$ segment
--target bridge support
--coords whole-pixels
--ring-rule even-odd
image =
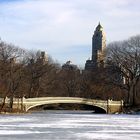
[[[123,100],[119,101],[107,100],[107,114],[110,114],[119,113],[123,112],[123,104],[124,104]]]

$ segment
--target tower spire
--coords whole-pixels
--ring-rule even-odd
[[[103,28],[100,23],[100,21],[97,26],[95,31],[99,31],[103,30]]]

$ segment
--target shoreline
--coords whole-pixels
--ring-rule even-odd
[[[134,106],[132,107],[128,107],[124,108],[124,111],[119,113],[117,112],[113,114],[127,114],[125,115],[131,114],[129,115],[133,114],[131,115],[136,114],[140,114],[140,106]],[[42,111],[40,110],[34,110],[34,111],[28,112],[0,112],[0,115],[19,115],[30,114],[35,111],[36,112],[38,111]],[[108,114],[106,113],[96,113],[99,114]],[[78,110],[81,111],[85,111],[83,110]]]

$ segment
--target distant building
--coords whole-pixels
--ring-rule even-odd
[[[78,69],[77,65],[72,64],[72,62],[71,61],[67,61],[66,63],[62,65],[62,69],[65,70],[77,70]]]
[[[48,59],[47,54],[46,55],[44,51],[40,52],[40,53],[37,59],[32,58],[30,59],[30,63],[28,65],[38,64],[41,65],[46,65],[44,64],[48,63]]]
[[[106,47],[106,39],[105,34],[103,30],[103,27],[99,24],[101,23],[99,23],[94,32],[92,39],[92,56],[91,60],[87,60],[85,66],[85,70],[92,70],[98,67],[99,66],[103,65],[104,63],[104,51]]]
[[[48,58],[44,51],[42,51],[41,53],[40,51],[40,56],[37,60],[37,62],[43,65],[47,63],[48,62]]]

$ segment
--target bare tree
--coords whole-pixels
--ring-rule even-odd
[[[21,78],[21,69],[23,65],[20,62],[22,61],[22,57],[24,53],[24,50],[11,44],[6,43],[2,41],[0,43],[0,76],[3,86],[5,87],[3,91],[0,92],[3,92],[3,95],[5,99],[7,95],[8,96],[10,97],[10,109],[12,109],[13,103],[13,99],[19,86]]]
[[[77,68],[76,70],[72,69],[62,69],[60,73],[59,74],[59,84],[61,88],[62,86],[62,90],[61,94],[62,93],[64,92],[64,96],[72,97],[77,96],[79,95],[80,97],[79,92],[79,84],[80,72]]]
[[[38,52],[32,52],[27,56],[29,61],[28,60],[28,64],[25,68],[25,76],[26,86],[26,90],[28,94],[28,95],[26,94],[27,97],[34,97],[41,96],[45,95],[46,91],[47,93],[49,89],[47,88],[52,88],[54,79],[56,74],[56,70],[57,70],[55,63],[54,65],[53,62],[52,58],[50,63],[50,59],[45,59],[46,57],[44,52],[36,51]]]
[[[137,94],[138,94],[136,89],[138,85],[138,81],[140,80],[140,37],[139,35],[137,36],[131,37],[130,39],[123,41],[110,43],[108,46],[108,61],[110,65],[115,69],[114,73],[117,73],[118,79],[113,78],[115,79],[112,82],[117,85],[127,90],[128,92],[128,103],[132,105],[135,105],[136,103],[136,98]]]

